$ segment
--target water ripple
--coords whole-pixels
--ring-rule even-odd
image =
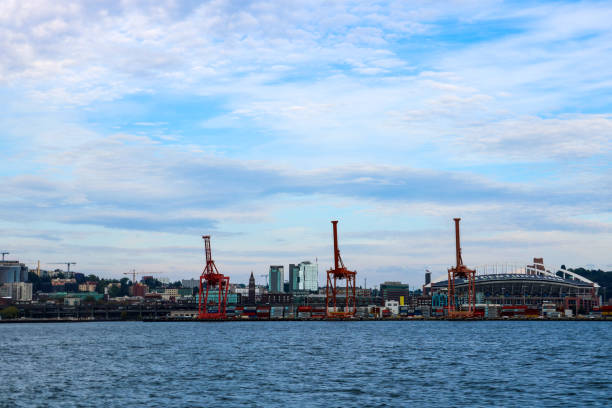
[[[311,322],[157,323],[118,322],[70,324],[0,324],[1,365],[0,407],[111,407],[134,406],[161,407],[173,406],[208,407],[214,406],[289,407],[436,406],[612,406],[612,382],[608,379],[612,368],[609,347],[612,342],[612,325],[605,322]]]

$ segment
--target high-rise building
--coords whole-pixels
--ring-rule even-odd
[[[274,293],[282,293],[284,288],[283,286],[284,282],[284,266],[280,265],[271,265],[269,271],[269,292]]]
[[[291,292],[298,291],[299,289],[300,276],[299,275],[299,263],[298,265],[294,264],[289,264],[289,291]]]
[[[181,286],[184,288],[199,288],[199,279],[185,279],[181,280]],[[144,277],[143,280],[144,282]]]
[[[304,261],[299,264],[289,264],[289,285],[291,291],[318,291],[318,265],[308,261]]]
[[[308,261],[305,261],[299,264],[300,268],[300,275],[303,276],[303,290],[312,291],[318,291],[318,265],[312,263]]]
[[[18,261],[1,260],[0,263],[0,284],[4,283],[27,282],[28,280],[28,267]]]
[[[253,273],[252,271],[249,279],[248,294],[248,303],[253,305],[254,303],[255,305],[255,279]]]

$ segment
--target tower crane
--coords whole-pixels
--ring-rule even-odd
[[[268,279],[269,275],[267,274],[263,274],[258,276],[263,277],[266,279],[266,287],[269,287]]]
[[[132,275],[132,284],[135,284],[136,282],[136,275],[147,275],[145,276],[156,274],[160,274],[163,272],[136,272],[135,268],[134,270],[133,268],[132,271],[122,273],[125,275]]]
[[[9,252],[1,252],[2,256],[2,260],[4,263],[5,259],[5,255],[7,255],[11,253]]]
[[[58,263],[49,263],[52,265],[66,265],[67,267],[67,273],[70,273],[70,265],[76,265],[76,262],[62,262]]]

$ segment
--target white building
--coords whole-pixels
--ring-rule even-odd
[[[400,314],[399,313],[399,302],[396,300],[386,300],[385,303],[385,308],[389,310],[394,315]]]
[[[14,282],[12,283],[5,283],[0,286],[0,297],[9,297],[16,301],[32,301],[32,283],[22,282]]]
[[[290,291],[318,291],[318,265],[308,261],[304,261],[296,265],[294,264],[289,264],[289,279]]]
[[[249,289],[248,287],[242,288],[238,288],[238,287],[234,289],[234,293],[240,294],[243,298],[248,299]],[[263,288],[256,286],[255,289],[255,295],[258,296],[262,295],[264,292]]]

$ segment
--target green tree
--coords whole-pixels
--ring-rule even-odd
[[[96,292],[100,294],[104,294],[104,290],[107,284],[105,280],[99,280],[96,285]]]
[[[127,278],[122,278],[120,281],[121,285],[120,292],[120,296],[129,296],[129,289],[132,284],[132,282]]]
[[[4,319],[15,319],[19,317],[19,310],[14,306],[10,306],[0,311],[0,316]]]
[[[116,286],[112,286],[109,290],[109,296],[112,297],[118,297],[122,296],[121,292],[121,288],[120,288]]]
[[[599,295],[603,296],[605,302],[612,297],[612,271],[594,270],[589,270],[582,268],[573,268],[567,269],[597,283],[600,285],[599,291]]]
[[[99,282],[100,280],[101,279],[97,276],[93,274],[89,274],[86,279],[90,282]]]
[[[34,293],[40,290],[40,277],[35,273],[30,271],[28,274],[28,281],[32,283],[32,289]]]
[[[149,277],[149,278],[143,280],[143,283],[147,285],[150,289],[156,289],[162,286],[162,283],[158,280],[154,278]]]

